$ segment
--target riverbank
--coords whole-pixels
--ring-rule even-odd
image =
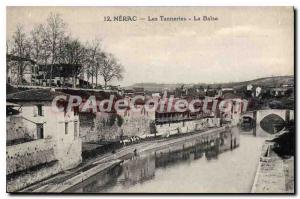
[[[183,143],[187,146],[192,145],[196,142],[198,138],[203,137],[205,141],[213,140],[221,132],[225,130],[225,127],[216,128],[210,129],[204,132],[195,133],[187,135],[177,138],[165,138],[160,140],[146,141],[141,143],[128,146],[122,148],[118,150],[113,154],[111,153],[107,153],[99,157],[97,157],[82,164],[76,168],[69,170],[36,184],[26,188],[19,192],[62,192],[73,186],[74,186],[73,180],[76,179],[75,181],[82,181],[92,175],[103,171],[116,165],[116,164],[121,162],[121,158],[127,155],[133,155],[135,150],[137,153],[141,153],[153,150],[157,150],[162,149],[168,147],[175,147],[179,144]],[[65,183],[67,182],[73,182],[71,183]]]
[[[75,186],[67,190],[68,193],[249,193],[251,189],[260,155],[262,145],[265,139],[261,137],[256,137],[246,134],[247,132],[235,131],[239,129],[234,127],[230,132],[220,134],[221,138],[217,138],[216,142],[205,142],[205,138],[199,137],[196,145],[190,146],[183,144],[170,145],[161,149],[146,152],[137,156],[123,156],[124,162],[120,165],[106,172],[102,172]],[[240,137],[239,147],[230,149],[231,132],[239,133]]]
[[[272,142],[265,142],[264,146],[263,144],[260,160],[258,164],[257,170],[252,188],[251,193],[294,193],[294,158],[293,156],[289,158],[284,159],[280,157],[272,150],[273,144]]]

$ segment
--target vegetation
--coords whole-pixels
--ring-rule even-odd
[[[6,45],[7,55],[12,55],[20,58],[17,64],[16,69],[18,76],[18,84],[22,84],[22,81],[26,67],[24,63],[24,59],[31,60],[40,65],[46,65],[50,66],[50,80],[53,76],[53,66],[57,64],[65,64],[77,66],[79,65],[83,67],[74,67],[73,78],[73,86],[75,86],[76,79],[79,74],[86,74],[89,82],[91,80],[92,85],[98,85],[98,80],[102,78],[106,87],[108,82],[114,79],[122,80],[124,70],[122,65],[118,61],[111,53],[104,52],[101,48],[101,44],[98,39],[88,42],[82,43],[79,39],[73,38],[71,34],[67,33],[67,25],[62,18],[60,14],[56,13],[51,13],[45,22],[40,24],[35,25],[29,34],[25,32],[22,25],[18,25],[12,37],[8,40]],[[51,80],[48,85],[51,86]]]
[[[294,121],[290,121],[292,122],[287,123],[285,127],[286,128],[286,132],[282,134],[278,137],[272,140],[276,143],[274,150],[279,156],[283,157],[294,156],[295,154],[295,125]]]

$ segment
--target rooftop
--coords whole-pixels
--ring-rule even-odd
[[[63,96],[67,96],[69,95],[62,92],[56,91],[51,91],[51,89],[31,89],[33,90],[28,90],[10,94],[8,94],[6,100],[10,102],[27,101],[52,101],[56,96],[60,96],[65,95]]]

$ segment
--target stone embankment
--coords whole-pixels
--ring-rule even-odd
[[[289,160],[285,160],[278,156],[272,149],[273,143],[271,142],[265,142],[262,148],[262,151],[259,163],[258,164],[257,170],[252,188],[251,193],[294,193],[294,169],[293,165],[294,159],[292,156]]]
[[[81,167],[70,170],[60,175],[54,176],[54,177],[20,191],[23,192],[63,192],[68,189],[92,176],[109,168],[111,168],[121,163],[121,158],[127,155],[133,154],[134,150],[138,153],[142,153],[147,151],[158,150],[168,147],[168,150],[175,149],[179,145],[183,143],[187,146],[189,145],[193,145],[196,140],[200,138],[204,138],[206,140],[213,140],[221,132],[225,130],[225,127],[218,128],[213,128],[206,131],[184,136],[183,137],[142,142],[138,144],[128,146],[117,150],[115,154],[108,153],[96,158],[89,162],[84,165],[81,165]]]

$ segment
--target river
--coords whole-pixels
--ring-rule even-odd
[[[135,156],[124,157],[124,164],[96,175],[68,190],[67,192],[102,193],[106,192],[123,193],[129,192],[132,193],[166,193],[185,192],[208,193],[246,193],[250,192],[253,182],[259,159],[261,147],[265,139],[264,137],[253,136],[251,132],[245,132],[235,128],[238,138],[236,147],[232,147],[232,142],[230,142],[230,136],[225,134],[216,142],[204,143],[202,142],[195,146],[170,152],[153,151]]]

